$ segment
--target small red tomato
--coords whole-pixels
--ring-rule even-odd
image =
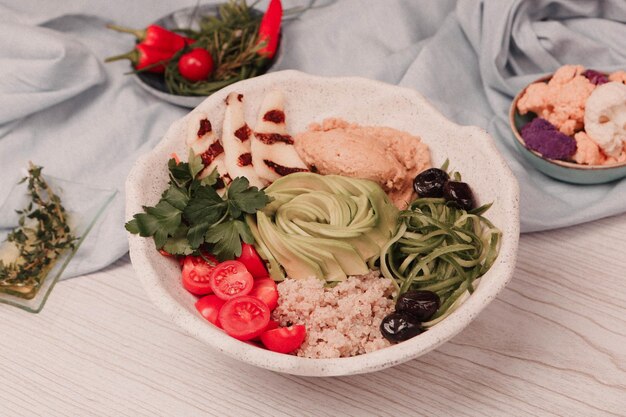
[[[254,246],[246,243],[242,243],[242,251],[241,255],[236,259],[245,265],[247,269],[252,275],[255,279],[264,278],[268,277],[268,273],[264,263],[261,259],[254,247]]]
[[[252,289],[247,295],[253,296],[258,298],[267,304],[270,310],[274,310],[278,303],[278,299],[279,295],[278,293],[277,286],[273,279],[269,278],[262,278],[254,281],[254,285]]]
[[[273,330],[279,328],[280,326],[279,322],[275,320],[270,320],[270,321],[265,329],[265,331]]]
[[[221,329],[221,325],[219,324],[218,315],[221,308],[224,305],[225,301],[214,295],[208,295],[203,297],[196,301],[195,306],[199,313],[207,320]]]
[[[280,353],[290,353],[299,348],[302,344],[306,336],[306,330],[304,325],[295,325],[266,331],[260,336],[262,342],[266,348],[272,351]]]
[[[278,321],[271,319],[270,320],[263,332],[264,332],[275,329],[280,327],[280,325]],[[256,341],[260,341],[260,337],[256,337],[252,340]]]
[[[182,263],[182,283],[184,288],[195,295],[204,295],[212,292],[210,285],[210,277],[218,262],[214,257],[209,255],[205,257],[214,263],[212,265],[199,256],[189,256],[185,257]]]
[[[224,300],[228,300],[234,297],[248,294],[253,287],[254,280],[252,276],[241,262],[235,261],[226,261],[219,264],[212,272],[210,280],[210,286],[213,292],[219,297]]]
[[[246,296],[238,296],[227,301],[219,311],[218,318],[220,324],[227,334],[239,340],[246,341],[254,338],[263,333],[270,320],[270,311],[266,304],[254,297]]]
[[[214,63],[210,54],[205,48],[194,48],[190,51],[180,56],[178,63],[178,70],[183,77],[191,81],[201,81],[206,79],[213,70]]]

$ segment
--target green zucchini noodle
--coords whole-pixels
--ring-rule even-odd
[[[423,325],[429,327],[437,323],[450,314],[464,302],[474,290],[480,277],[486,273],[496,260],[500,245],[501,231],[482,215],[490,208],[491,203],[469,211],[462,210],[440,198],[418,198],[404,211],[400,213],[400,223],[398,231],[389,242],[381,248],[380,269],[384,277],[392,279],[396,286],[399,295],[411,290],[426,290],[434,292],[440,297],[441,305],[431,320]]]

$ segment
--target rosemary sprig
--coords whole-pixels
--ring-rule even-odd
[[[28,176],[21,180],[20,184],[26,182],[31,201],[23,210],[16,210],[19,216],[18,226],[8,234],[7,241],[15,246],[19,254],[16,260],[7,264],[0,260],[0,291],[6,292],[26,298],[33,298],[42,284],[43,280],[61,254],[68,249],[73,249],[77,238],[72,234],[67,219],[67,214],[58,195],[54,193],[41,174],[42,168],[31,163],[28,170]]]
[[[181,76],[178,70],[178,60],[181,55],[189,51],[189,47],[179,51],[170,61],[166,67],[164,76],[166,85],[170,93],[182,95],[208,95],[224,87],[237,81],[256,76],[266,69],[270,62],[257,53],[265,44],[258,41],[258,35],[261,16],[253,16],[251,7],[247,5],[245,0],[231,0],[220,6],[218,16],[208,16],[201,18],[199,31],[186,31],[186,35],[197,40],[190,47],[203,47],[209,51],[214,61],[214,70],[208,81],[192,82]]]

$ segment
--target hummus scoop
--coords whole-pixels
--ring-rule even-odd
[[[389,127],[371,126],[364,126],[347,122],[341,119],[329,118],[319,124],[315,123],[309,126],[308,130],[297,135],[295,139],[295,147],[301,159],[313,170],[323,175],[341,175],[354,178],[369,179],[379,184],[398,208],[405,209],[414,196],[412,181],[418,173],[431,166],[429,148],[419,137]]]
[[[617,158],[622,151],[626,137],[626,85],[619,82],[611,82],[600,85],[594,90],[586,101],[584,118],[585,130],[590,137],[598,144],[607,155]]]

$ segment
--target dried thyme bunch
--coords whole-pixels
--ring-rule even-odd
[[[31,200],[27,207],[22,210],[17,210],[19,217],[19,225],[8,235],[7,240],[17,247],[19,255],[16,261],[6,264],[0,260],[0,289],[7,287],[18,293],[27,293],[39,288],[43,279],[52,267],[61,253],[67,249],[73,249],[77,238],[73,236],[67,221],[67,214],[59,198],[51,189],[41,175],[42,167],[36,166],[31,163],[28,172],[28,176],[21,180],[20,184],[27,181],[28,191]]]

